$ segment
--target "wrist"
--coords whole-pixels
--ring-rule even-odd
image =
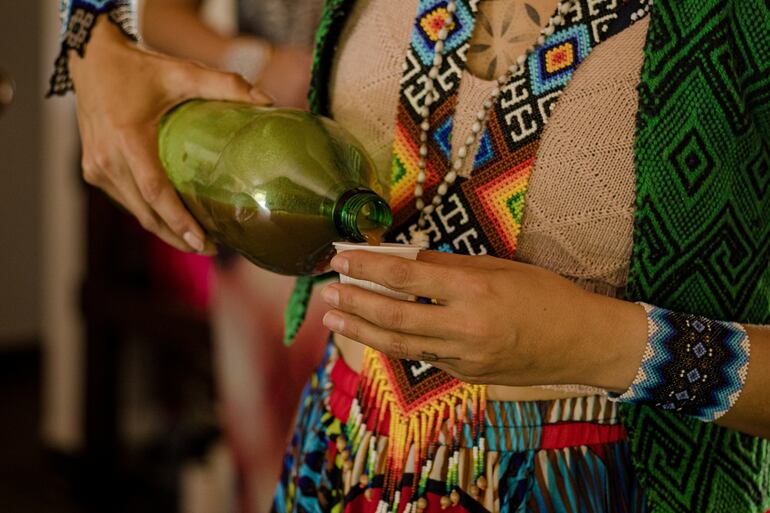
[[[133,44],[115,24],[106,19],[106,15],[99,15],[95,21],[90,36],[87,52],[82,52],[76,48],[70,48],[68,51],[69,57],[69,69],[74,81],[78,81],[78,76],[82,74],[82,70],[89,63],[98,60],[100,56],[117,48]]]
[[[572,382],[604,389],[613,392],[623,392],[629,387],[635,378],[647,344],[647,318],[644,308],[638,304],[597,294],[589,294],[580,324],[577,345],[579,352],[586,356],[580,360],[584,363],[575,367]]]

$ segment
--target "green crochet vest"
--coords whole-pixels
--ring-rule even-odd
[[[641,76],[636,149],[637,196],[633,251],[626,299],[639,300],[678,311],[701,314],[711,318],[770,325],[770,4],[765,0],[656,0],[653,8]],[[770,508],[770,442],[648,407],[624,406],[622,410],[636,467],[654,513],[761,513]],[[329,115],[328,83],[337,42],[354,0],[327,0],[317,35],[309,102],[313,111]],[[286,338],[290,341],[301,324],[314,279],[300,278],[286,314]]]

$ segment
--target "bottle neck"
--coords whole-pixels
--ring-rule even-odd
[[[392,224],[392,214],[389,206],[383,199],[371,190],[363,188],[356,188],[344,192],[336,202],[334,210],[334,222],[340,234],[346,239],[353,242],[371,242],[373,238],[380,238]]]

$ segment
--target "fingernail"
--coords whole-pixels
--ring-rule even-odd
[[[269,104],[273,104],[274,102],[273,98],[262,92],[259,88],[255,87],[249,90],[249,94],[253,100],[260,103]]]
[[[322,296],[325,302],[330,305],[336,307],[339,305],[340,296],[339,291],[337,287],[333,285],[327,285],[322,292]]]
[[[204,252],[205,246],[203,240],[194,233],[189,231],[183,235],[183,239],[184,239],[186,243],[198,252]]]
[[[345,256],[336,255],[332,260],[330,264],[333,269],[339,273],[347,275],[349,271],[349,261]]]
[[[323,319],[323,324],[329,329],[336,332],[341,332],[344,327],[344,321],[342,317],[333,312],[327,312]]]

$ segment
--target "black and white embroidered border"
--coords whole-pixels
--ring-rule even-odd
[[[138,41],[135,19],[135,11],[132,0],[61,0],[60,5],[60,16],[62,25],[61,44],[60,52],[55,61],[54,71],[50,79],[50,86],[47,96],[58,95],[63,95],[75,89],[69,71],[69,52],[74,49],[80,57],[84,56],[86,46],[90,39],[92,30],[98,17],[103,14],[107,14],[108,19],[119,28],[124,35],[134,41]]]
[[[665,410],[674,411],[705,421],[714,421],[726,413],[737,401],[747,377],[750,351],[750,341],[745,329],[738,323],[715,321],[694,315],[678,313],[643,303],[639,303],[646,309],[648,322],[648,344],[635,380],[623,395],[609,394],[612,399],[622,402],[641,404],[650,404]]]

